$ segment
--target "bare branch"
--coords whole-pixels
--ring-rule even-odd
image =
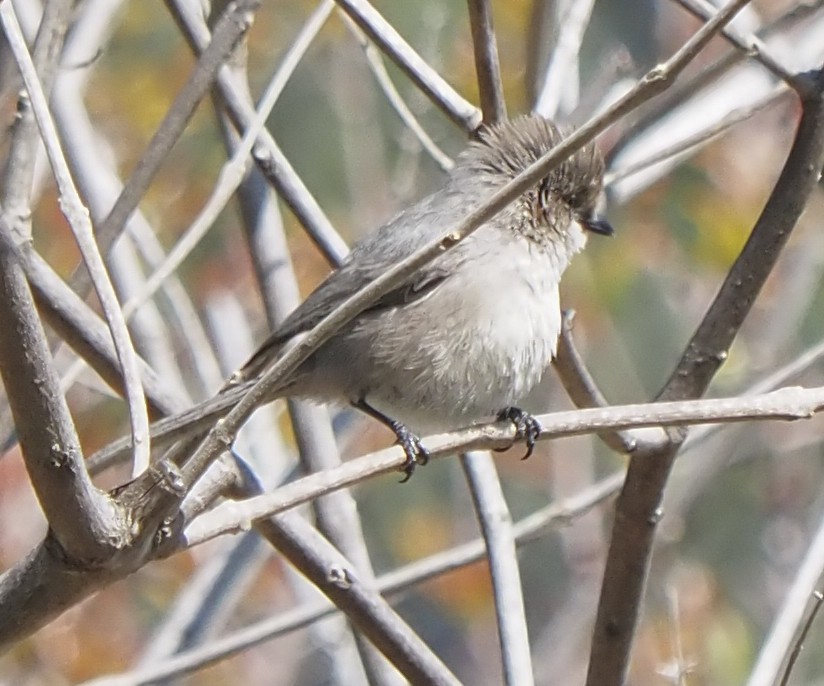
[[[468,0],[468,7],[476,70],[484,122],[490,124],[506,119],[506,106],[504,98],[497,47],[493,25],[492,12],[489,0]]]
[[[477,109],[464,99],[433,69],[424,61],[385,19],[365,0],[336,0],[338,5],[395,63],[439,108],[465,131],[473,132],[481,122],[481,114]]]
[[[28,473],[40,504],[52,528],[54,539],[64,551],[64,556],[95,560],[108,547],[105,541],[115,524],[115,511],[110,500],[93,486],[83,463],[82,453],[65,400],[59,389],[59,384],[43,332],[23,272],[10,252],[0,246],[0,319],[4,324],[0,328],[0,369],[13,414]],[[0,230],[11,242],[9,225],[0,215]],[[10,600],[1,592],[4,577],[0,577],[0,609]]]
[[[683,139],[668,147],[660,150],[639,161],[629,163],[605,174],[604,185],[609,187],[636,173],[646,170],[655,165],[664,162],[669,162],[669,167],[675,166],[684,154],[703,147],[738,124],[749,119],[757,113],[781,101],[790,92],[784,87],[778,87],[753,104],[736,109],[714,123],[693,135]]]
[[[788,590],[786,597],[763,645],[747,682],[747,686],[770,686],[777,683],[783,667],[787,661],[785,675],[791,671],[793,659],[788,662],[788,657],[795,646],[800,646],[821,603],[820,594],[815,590],[824,569],[824,519],[821,519],[799,568]],[[811,597],[815,604],[811,612],[806,611]]]
[[[560,412],[537,416],[542,428],[539,440],[596,433],[604,429],[690,425],[694,424],[738,422],[756,420],[794,420],[812,417],[824,408],[824,388],[805,389],[796,387],[782,389],[758,396],[627,405]],[[406,455],[400,447],[396,446],[351,460],[334,469],[304,477],[278,489],[272,493],[239,503],[225,503],[190,524],[186,531],[185,545],[195,545],[221,534],[246,530],[253,521],[288,509],[335,490],[349,486],[379,474],[400,470],[405,463]],[[516,432],[510,422],[499,422],[428,437],[425,441],[433,459],[473,449],[497,449],[512,447]],[[655,450],[645,454],[649,460],[657,459]]]
[[[514,532],[510,512],[503,493],[492,456],[487,452],[467,452],[461,459],[486,546],[493,587],[496,613],[503,667],[504,683],[510,686],[528,686],[534,683],[523,594],[517,560]]]
[[[135,672],[97,679],[83,686],[137,686],[154,682],[160,679],[179,676],[208,666],[262,642],[282,635],[334,614],[338,609],[329,603],[308,603],[304,605],[236,631],[199,648],[183,652],[160,663],[145,667]],[[623,479],[622,473],[600,481],[579,494],[547,506],[529,515],[513,525],[513,532],[519,546],[540,538],[559,527],[568,524],[618,493]],[[385,595],[400,593],[411,587],[484,559],[487,549],[483,538],[476,539],[403,566],[380,577],[377,581],[378,590]]]
[[[237,42],[250,27],[254,15],[262,0],[235,0],[228,5],[215,27],[211,42],[203,51],[194,70],[176,98],[148,145],[138,164],[104,222],[98,227],[97,234],[101,252],[106,255],[111,245],[123,229],[130,215],[138,205],[167,155],[183,131],[198,105],[207,93],[218,71]]]
[[[335,603],[387,659],[412,683],[418,683],[459,686],[459,682],[435,654],[408,626],[374,587],[374,580],[361,575],[355,565],[344,557],[334,546],[296,512],[288,512],[262,520],[257,525],[257,531],[279,551],[305,576]],[[243,495],[260,492],[260,487],[248,478]]]
[[[0,18],[30,97],[34,113],[60,193],[60,205],[74,235],[110,329],[121,368],[130,417],[131,437],[134,452],[133,475],[145,470],[149,463],[149,421],[135,352],[115,293],[97,244],[88,211],[77,193],[60,145],[55,127],[48,109],[48,104],[29,54],[11,2],[7,1],[0,5]]]
[[[792,149],[774,189],[745,246],[729,272],[719,292],[689,343],[680,361],[660,395],[663,400],[696,397],[704,393],[714,374],[727,356],[727,351],[776,261],[820,175],[824,155],[824,72],[804,75],[817,89],[817,95],[806,97],[802,102],[804,109]],[[631,460],[626,483],[618,504],[618,512],[606,568],[590,664],[589,686],[622,682],[628,663],[630,649],[640,606],[663,490],[676,455],[684,439],[683,433],[673,433],[671,446],[650,454],[639,455]]]
[[[30,197],[36,155],[38,130],[33,114],[26,101],[27,95],[21,91],[19,96],[18,115],[13,128],[11,144],[5,166],[2,195],[4,211],[12,225],[12,231],[20,238],[30,236],[29,220],[30,214]],[[59,0],[45,4],[32,51],[32,59],[36,72],[39,76],[44,92],[49,93],[53,82],[71,15],[73,2],[69,0]]]
[[[638,147],[646,139],[652,139],[664,121],[681,113],[684,127],[698,119],[700,110],[717,112],[718,104],[702,106],[701,97],[710,102],[712,92],[725,92],[741,78],[746,84],[752,84],[751,78],[762,78],[764,92],[772,88],[771,78],[755,64],[740,65],[745,61],[746,53],[731,49],[727,54],[702,69],[695,75],[677,84],[656,101],[648,106],[625,128],[622,136],[607,154],[607,167],[612,169],[614,160],[624,156],[632,157],[632,146]],[[824,4],[821,0],[816,0],[789,10],[763,29],[760,34],[763,39],[776,35],[782,30],[789,30],[798,21],[821,9]],[[795,40],[812,47],[811,65],[820,58],[820,44],[817,38],[822,26],[822,17],[812,17],[807,25],[800,27]],[[631,185],[630,190],[620,190],[620,197],[624,199],[639,191],[637,182]],[[738,94],[735,101],[740,105],[749,98]],[[752,93],[752,86],[748,85],[744,93]],[[731,70],[738,64],[736,72]]]
[[[320,4],[297,37],[270,81],[261,99],[254,117],[245,130],[242,139],[233,152],[230,160],[221,168],[215,188],[191,225],[179,239],[162,264],[152,273],[141,292],[123,305],[124,314],[128,317],[143,303],[150,298],[167,278],[174,273],[197,246],[242,182],[246,174],[249,155],[274,106],[297,65],[333,9],[333,3],[329,2]]]
[[[756,35],[743,35],[733,26],[729,26],[722,31],[722,35],[733,45],[748,57],[756,61],[791,88],[797,91],[806,89],[807,85],[772,55],[768,48]],[[704,21],[708,20],[717,10],[706,0],[673,0],[693,15]]]
[[[324,214],[317,202],[305,186],[269,133],[263,129],[252,152],[254,160],[263,174],[278,191],[330,264],[338,265],[348,253],[348,247]],[[255,116],[254,107],[247,101],[245,84],[224,68],[218,73],[216,85],[229,115],[238,130],[242,132],[249,127]],[[195,54],[202,54],[209,44],[210,32],[203,16],[189,11],[191,7],[175,0],[167,0],[167,6],[184,31],[185,37]]]
[[[809,612],[808,616],[795,640],[791,651],[779,686],[788,686],[792,671],[799,656],[809,632],[819,612],[824,601],[824,594],[817,590],[813,592],[813,606]]]
[[[558,20],[560,28],[555,48],[549,60],[541,89],[534,106],[535,111],[547,117],[554,117],[558,112],[565,89],[569,89],[573,84],[577,92],[579,75],[578,58],[584,33],[589,23],[595,0],[571,0],[555,5],[560,9]]]
[[[411,130],[423,148],[444,171],[449,171],[454,165],[451,159],[440,149],[426,132],[399,94],[387,71],[381,54],[358,26],[346,16],[346,22],[363,48],[368,64],[373,73],[378,84],[404,124]]]

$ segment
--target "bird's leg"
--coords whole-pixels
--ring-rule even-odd
[[[410,479],[418,465],[424,466],[430,458],[429,452],[423,445],[418,437],[405,425],[385,415],[368,404],[365,399],[361,398],[351,402],[352,406],[368,415],[388,427],[395,433],[398,443],[403,449],[406,455],[406,461],[401,470],[406,474],[400,483],[404,483]]]
[[[527,448],[526,454],[521,459],[527,459],[532,455],[536,441],[540,435],[542,428],[537,419],[532,415],[517,407],[508,407],[498,412],[497,419],[500,421],[508,420],[514,424],[517,438],[525,440]]]

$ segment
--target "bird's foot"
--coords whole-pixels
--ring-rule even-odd
[[[400,483],[406,483],[411,477],[418,465],[422,466],[426,465],[430,457],[430,453],[422,444],[420,438],[404,425],[398,422],[393,422],[391,427],[397,438],[397,442],[403,449],[406,455],[406,460],[401,469],[405,474]]]
[[[502,410],[497,416],[497,420],[502,421],[507,420],[513,423],[516,429],[516,438],[525,440],[527,449],[525,454],[522,459],[526,459],[530,457],[534,450],[535,444],[542,431],[541,425],[534,416],[517,407],[509,407]]]

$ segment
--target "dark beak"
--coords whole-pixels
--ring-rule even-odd
[[[607,220],[596,215],[579,218],[580,225],[585,229],[598,234],[606,236],[611,236],[614,232],[613,228]]]

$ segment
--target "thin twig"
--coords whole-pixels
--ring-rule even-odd
[[[819,522],[815,534],[807,547],[805,555],[788,590],[782,606],[774,620],[747,682],[747,686],[773,686],[782,672],[782,668],[795,644],[800,645],[807,629],[802,629],[800,638],[796,639],[799,632],[799,626],[803,628],[809,600],[816,592],[816,587],[824,570],[824,517]],[[808,616],[807,623],[811,623],[817,609]],[[788,662],[785,674],[792,668]],[[820,604],[821,600],[816,600],[816,605]]]
[[[290,77],[333,9],[335,5],[330,1],[320,3],[298,34],[272,77],[259,103],[253,119],[249,123],[230,159],[221,169],[213,191],[189,228],[178,240],[161,265],[150,275],[141,291],[124,304],[123,309],[125,316],[129,317],[147,300],[151,297],[168,277],[175,272],[201,241],[231,198],[245,177],[251,151],[272,110]]]
[[[133,475],[137,475],[148,467],[150,455],[148,415],[136,355],[115,293],[99,250],[88,212],[76,190],[67,165],[48,106],[15,15],[12,3],[7,0],[0,4],[0,14],[5,32],[26,86],[60,194],[60,207],[72,230],[104,312],[114,342],[122,372],[130,419],[131,439],[134,452]]]
[[[23,269],[37,300],[38,306],[50,324],[67,344],[71,347],[115,390],[121,390],[122,378],[110,332],[100,318],[54,271],[41,256],[28,247],[17,249],[0,233],[0,243],[3,249],[14,253],[15,260]],[[142,385],[146,393],[149,409],[153,416],[165,416],[180,411],[188,404],[186,399],[172,389],[146,364],[139,360]],[[126,440],[124,444],[127,453],[129,444]]]
[[[377,82],[390,104],[403,122],[412,132],[423,148],[444,171],[452,170],[454,164],[450,157],[442,151],[426,132],[416,117],[404,101],[397,90],[387,70],[380,52],[357,25],[346,15],[346,23],[357,39],[364,51],[369,66]]]
[[[506,106],[504,97],[497,46],[493,25],[492,12],[489,0],[467,0],[476,72],[484,123],[491,124],[507,119]]]
[[[571,84],[578,90],[578,79],[579,73],[578,62],[583,35],[589,23],[595,0],[570,0],[565,3],[559,3],[557,7],[564,7],[566,11],[563,16],[558,18],[559,29],[555,48],[548,62],[542,87],[534,105],[534,111],[552,119],[558,112],[565,90],[570,88]]]
[[[824,72],[805,74],[803,78],[816,86],[817,95],[803,98],[803,112],[794,143],[782,172],[746,244],[730,270],[719,292],[693,336],[659,397],[664,400],[697,397],[704,393],[715,373],[726,358],[728,349],[780,254],[818,179],[824,160]],[[675,458],[683,442],[685,431],[671,433],[672,445],[653,453],[633,456],[618,507],[602,590],[590,661],[588,686],[599,686],[622,683],[627,669],[645,582],[664,489]]]
[[[707,423],[722,423],[758,420],[794,420],[812,417],[824,408],[824,386],[812,389],[788,388],[757,396],[617,406],[560,412],[537,416],[542,428],[539,440],[595,433],[605,429],[650,426],[679,426]],[[335,469],[307,476],[280,488],[272,493],[239,503],[224,503],[189,525],[186,535],[187,544],[192,545],[222,534],[246,529],[252,521],[298,505],[335,490],[353,485],[375,475],[399,470],[405,463],[406,456],[400,447],[395,446],[348,461]],[[427,438],[426,443],[433,459],[477,448],[494,449],[511,447],[516,432],[510,421],[492,424],[482,425]]]
[[[348,247],[325,215],[315,199],[305,186],[270,134],[264,129],[260,133],[252,154],[259,169],[280,194],[326,259],[334,266],[339,265],[348,253]],[[227,112],[239,132],[246,130],[255,116],[255,109],[245,96],[246,86],[227,69],[221,69],[218,74],[216,85]],[[202,13],[193,12],[191,5],[175,0],[166,0],[170,11],[183,30],[184,36],[195,54],[201,54],[209,47],[211,34]]]
[[[503,669],[504,683],[510,686],[529,686],[534,683],[524,602],[518,565],[514,532],[510,513],[491,454],[487,452],[473,451],[462,455],[461,460],[485,543],[492,582]]]
[[[824,594],[816,589],[813,593],[813,605],[809,612],[807,619],[804,623],[794,643],[790,654],[779,686],[788,686],[790,677],[794,668],[796,662],[803,648],[804,643],[824,601]]]
[[[678,591],[677,587],[673,584],[669,584],[666,590],[668,617],[668,622],[670,629],[672,658],[657,672],[675,686],[687,686],[688,675],[695,669],[695,664],[685,659],[683,646],[681,625],[682,621]]]
[[[807,86],[798,80],[797,75],[793,73],[771,54],[769,49],[760,38],[754,35],[744,35],[731,24],[722,31],[722,35],[734,46],[749,58],[759,63],[777,78],[796,91]],[[702,21],[706,21],[716,12],[716,8],[706,0],[673,0],[693,15]]]
[[[637,173],[648,169],[654,165],[667,161],[674,165],[675,159],[688,152],[702,147],[738,124],[749,119],[755,114],[771,106],[784,98],[790,92],[785,86],[780,86],[764,96],[755,103],[745,107],[734,109],[721,119],[698,132],[650,155],[645,158],[618,168],[605,174],[604,185],[609,187]]]
[[[359,25],[370,37],[395,63],[439,108],[465,131],[472,132],[478,127],[481,121],[481,112],[463,98],[433,69],[427,64],[373,6],[365,0],[336,0],[339,7]]]
[[[38,147],[37,143],[38,129],[31,109],[26,102],[27,94],[22,91],[19,95],[18,114],[11,131],[11,141],[5,163],[2,191],[2,204],[5,214],[12,223],[12,231],[21,239],[31,237],[30,212],[30,198]],[[32,61],[45,93],[50,94],[73,9],[73,0],[59,0],[44,4],[32,50]]]
[[[673,88],[643,111],[638,117],[625,128],[622,136],[609,151],[607,155],[607,169],[612,167],[612,160],[617,158],[638,139],[645,135],[649,135],[649,131],[659,126],[662,120],[697,95],[702,89],[717,88],[724,74],[744,61],[746,54],[736,50],[729,50],[726,54]],[[824,5],[824,0],[815,0],[795,7],[779,17],[760,32],[761,39],[765,39],[791,27],[795,23],[820,10]],[[807,29],[811,36],[811,43],[821,30],[821,17],[811,22]],[[754,65],[752,71],[758,71]]]
[[[106,254],[139,203],[172,147],[179,138],[197,107],[208,92],[218,71],[241,36],[250,28],[254,14],[263,0],[234,0],[227,8],[215,26],[211,41],[201,54],[193,71],[177,95],[169,110],[150,141],[138,164],[104,222],[98,228],[98,239],[102,252]]]
[[[50,104],[74,178],[88,205],[94,223],[103,221],[122,190],[123,184],[110,156],[105,153],[109,147],[100,130],[93,125],[85,108],[83,99],[89,76],[89,70],[63,69],[56,81]],[[202,389],[197,398],[217,388],[224,378],[217,366],[202,325],[189,296],[177,278],[171,278],[164,283],[164,294],[170,306],[167,327],[177,321],[177,330],[195,367]],[[118,1],[98,0],[85,6],[67,44],[64,59],[73,62],[82,62],[90,49],[104,45],[107,37],[117,26],[112,15],[117,9]],[[166,253],[139,207],[128,220],[126,230],[145,262],[154,269],[161,262]],[[85,366],[77,363],[63,376],[63,385],[71,383]],[[112,372],[93,367],[110,385]],[[38,299],[48,299],[51,294],[38,292]],[[152,389],[144,388],[151,406]],[[74,337],[83,335],[79,329]]]

